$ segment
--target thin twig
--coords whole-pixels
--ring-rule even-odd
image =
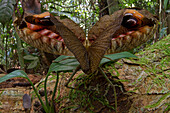
[[[49,2],[55,5],[59,6],[63,8],[73,8],[78,6],[79,5],[69,6],[63,6],[59,4],[53,2]],[[43,4],[48,4],[48,2],[44,2]]]
[[[115,112],[117,113],[117,98],[115,85],[112,84],[112,83],[107,76],[103,71],[100,66],[99,69],[102,74],[103,74],[106,79],[111,85],[113,87],[115,100]]]

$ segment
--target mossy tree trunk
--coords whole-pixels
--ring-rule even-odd
[[[99,14],[99,18],[100,18],[105,15],[109,15],[114,14],[112,13],[116,11],[119,10],[119,5],[117,4],[119,4],[118,0],[101,0],[99,3],[99,7],[100,11]]]

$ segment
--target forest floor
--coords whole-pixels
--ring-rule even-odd
[[[81,70],[75,76],[69,85],[78,89],[70,89],[65,87],[65,84],[70,76],[71,73],[61,73],[60,76],[58,89],[56,95],[57,97],[55,109],[59,112],[74,113],[78,113],[83,112],[87,113],[91,112],[100,113],[114,113],[116,108],[118,113],[132,113],[130,112],[153,113],[157,112],[161,113],[166,112],[168,113],[170,105],[170,66],[170,35],[152,45],[148,45],[144,50],[139,52],[135,54],[139,59],[122,59],[113,64],[107,64],[102,67],[107,76],[111,80],[114,85],[114,87],[111,86],[103,76],[100,72],[99,74],[87,77]],[[23,113],[25,111],[22,105],[22,96],[26,93],[32,96],[32,107],[31,112],[34,113],[35,111],[42,112],[41,106],[34,106],[39,101],[34,97],[34,94],[28,81],[23,78],[14,78],[0,84],[0,113],[9,112],[19,112]],[[33,74],[28,74],[29,77],[34,84],[38,87],[39,92],[43,91],[43,84],[39,85],[39,80],[43,81],[42,76]],[[51,97],[51,93],[55,84],[56,75],[54,74],[49,77],[48,88],[48,96]],[[4,76],[6,74],[0,74],[0,76]],[[41,97],[44,98],[44,96]]]

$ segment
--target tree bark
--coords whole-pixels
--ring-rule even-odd
[[[167,34],[170,34],[170,10],[168,13],[167,11],[167,15],[166,18],[167,16],[166,22],[167,20]]]
[[[114,14],[112,13],[118,10],[119,10],[118,1],[119,0],[101,0],[99,3],[99,7],[100,11],[99,14],[99,18],[100,18],[105,15],[109,15]]]
[[[107,1],[109,12],[110,15],[114,13],[115,11],[119,10],[119,7],[118,0],[107,0]]]
[[[100,18],[105,15],[109,15],[109,11],[107,7],[108,6],[107,1],[108,0],[101,0],[99,3],[99,7],[100,11],[99,14],[99,18]]]

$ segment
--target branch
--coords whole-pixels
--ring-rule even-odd
[[[70,8],[77,7],[79,5],[69,6],[63,6],[57,3],[51,2],[50,3],[54,4],[63,8]],[[43,4],[48,4],[50,2],[44,2],[41,4],[45,5]]]

